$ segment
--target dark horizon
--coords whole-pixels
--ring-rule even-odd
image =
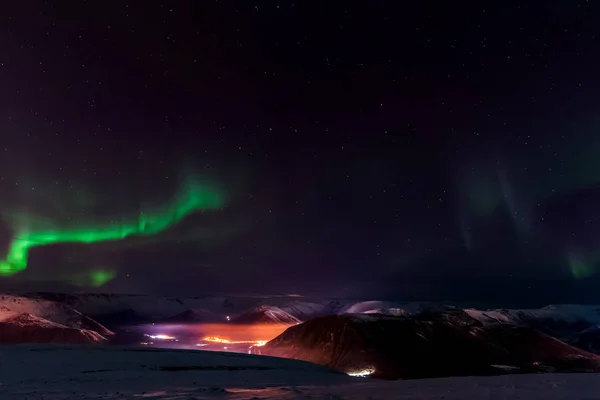
[[[592,297],[584,298],[580,301],[572,302],[568,294],[562,297],[556,297],[556,301],[549,302],[542,300],[514,298],[500,298],[496,300],[479,300],[475,298],[463,298],[451,300],[442,298],[432,299],[413,297],[404,297],[391,295],[377,297],[376,293],[359,296],[331,296],[316,294],[259,293],[219,292],[183,293],[175,291],[171,293],[116,292],[104,291],[100,289],[82,290],[57,283],[51,286],[58,290],[47,291],[47,285],[30,286],[18,288],[0,288],[1,294],[14,295],[45,295],[61,297],[66,295],[129,296],[148,296],[173,299],[180,298],[217,298],[221,297],[233,299],[251,298],[256,299],[265,299],[264,304],[269,305],[269,299],[278,299],[285,298],[291,301],[327,301],[358,302],[381,301],[401,304],[416,303],[446,305],[461,308],[471,308],[483,310],[510,309],[536,309],[549,306],[575,304],[582,305],[600,305]]]

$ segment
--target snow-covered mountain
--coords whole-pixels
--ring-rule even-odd
[[[246,324],[267,323],[289,324],[291,325],[300,323],[300,320],[278,307],[263,305],[236,317],[230,322]]]
[[[65,304],[91,317],[101,319],[111,319],[115,315],[120,315],[125,312],[135,312],[136,317],[154,321],[169,319],[187,312],[200,313],[204,315],[213,322],[224,321],[227,316],[233,317],[242,314],[262,305],[267,304],[277,306],[291,299],[287,297],[238,297],[214,296],[192,297],[161,297],[142,295],[96,294],[66,294],[44,293],[32,293],[24,296],[47,299]]]
[[[398,316],[409,315],[410,312],[396,303],[376,301],[367,301],[351,304],[344,309],[344,313],[351,314],[378,314]]]
[[[509,372],[545,372],[600,371],[600,360],[596,355],[583,351],[533,329],[514,325],[500,324],[485,326],[462,310],[421,313],[411,317],[397,317],[369,314],[350,314],[319,317],[289,328],[283,333],[263,346],[253,348],[253,353],[309,361],[329,367],[341,372],[369,373],[374,377],[389,379],[400,379],[471,375],[488,375]]]
[[[124,334],[122,328],[129,325],[169,324],[204,324],[229,322],[262,323],[274,322],[292,325],[315,318],[331,315],[358,314],[368,315],[411,316],[434,311],[455,310],[459,308],[439,303],[416,302],[362,301],[335,299],[330,300],[289,296],[215,296],[168,298],[140,295],[87,294],[30,293],[23,295],[0,295],[0,305],[18,313],[27,313],[72,328],[93,330],[105,337],[113,337],[112,343],[132,343],[136,340],[117,340],[111,331],[118,330],[120,335]],[[582,333],[587,329],[600,323],[600,306],[580,305],[554,305],[536,309],[496,309],[492,310],[464,309],[466,313],[486,326],[509,324],[534,328],[552,336],[592,351],[598,346],[591,344],[593,332]]]
[[[276,307],[302,321],[320,316],[349,313],[379,313],[389,315],[413,315],[427,311],[436,311],[451,308],[457,308],[441,303],[415,302],[363,301],[319,299],[306,298],[295,296],[228,296],[215,296],[168,298],[142,295],[98,294],[85,294],[30,293],[22,295],[0,295],[0,304],[10,305],[16,302],[22,302],[26,299],[35,299],[41,308],[47,309],[47,301],[62,308],[66,306],[80,314],[91,316],[130,312],[141,318],[154,319],[169,318],[179,314],[192,311],[206,315],[212,315],[220,320],[226,316],[236,317],[262,306]],[[500,309],[490,310],[464,309],[473,317],[484,323],[520,323],[532,320],[549,320],[560,321],[570,324],[600,324],[600,306],[590,305],[566,305],[553,305],[537,309]],[[57,314],[65,314],[62,310]]]
[[[3,305],[0,310],[0,343],[62,343],[85,344],[99,344],[106,343],[107,339],[94,330],[73,328],[53,322],[31,314],[12,311]]]
[[[567,304],[563,305],[551,305],[537,309],[508,309],[486,310],[464,309],[470,316],[480,321],[486,325],[492,325],[500,323],[505,323],[528,326],[539,330],[550,335],[566,340],[571,340],[584,330],[594,325],[600,324],[600,306],[592,305],[574,305]]]
[[[12,312],[29,314],[70,328],[89,330],[94,331],[105,337],[110,337],[114,333],[99,323],[66,304],[37,297],[10,295],[4,294],[0,296],[0,307]]]

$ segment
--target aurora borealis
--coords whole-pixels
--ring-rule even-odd
[[[11,227],[14,237],[10,243],[8,252],[5,259],[0,261],[0,275],[10,276],[23,270],[27,267],[28,255],[30,248],[61,243],[92,243],[121,240],[136,235],[142,235],[146,236],[155,235],[176,224],[193,212],[219,209],[225,205],[224,196],[218,191],[192,179],[187,179],[180,191],[171,203],[158,208],[140,212],[139,217],[130,219],[118,218],[119,222],[104,225],[76,226],[61,227],[61,224],[46,223],[47,226],[36,227],[36,216],[31,216],[31,224],[20,225]],[[91,272],[91,286],[100,286],[115,276],[114,272],[108,272],[100,270]]]
[[[509,297],[518,305],[557,302],[600,301],[595,289],[600,282],[600,229],[596,229],[600,181],[597,65],[600,60],[595,4],[568,2],[532,6],[515,2],[458,8],[450,4],[387,2],[270,3],[166,1],[160,4],[87,2],[75,6],[34,0],[9,4],[0,37],[0,190],[0,290],[79,290],[200,295],[206,292],[249,293],[282,293],[426,300],[495,301]]]

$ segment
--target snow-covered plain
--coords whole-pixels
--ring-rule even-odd
[[[239,354],[194,351],[154,350],[108,347],[23,345],[0,346],[0,398],[4,400],[102,399],[139,399],[168,400],[217,399],[405,399],[419,400],[442,399],[527,399],[564,400],[596,399],[600,390],[600,379],[594,374],[554,375],[550,374],[468,378],[453,378],[389,382],[358,378],[332,373],[321,367],[297,361]]]

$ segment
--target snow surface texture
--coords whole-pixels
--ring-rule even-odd
[[[108,400],[144,399],[157,400],[228,399],[245,400],[254,399],[391,399],[431,400],[436,399],[452,400],[477,399],[487,400],[504,399],[527,399],[562,400],[597,399],[600,391],[600,380],[596,374],[567,374],[519,375],[492,377],[427,379],[408,381],[379,381],[334,374],[320,367],[297,361],[226,353],[147,350],[107,347],[22,345],[0,347],[0,399],[5,400],[103,399]]]

